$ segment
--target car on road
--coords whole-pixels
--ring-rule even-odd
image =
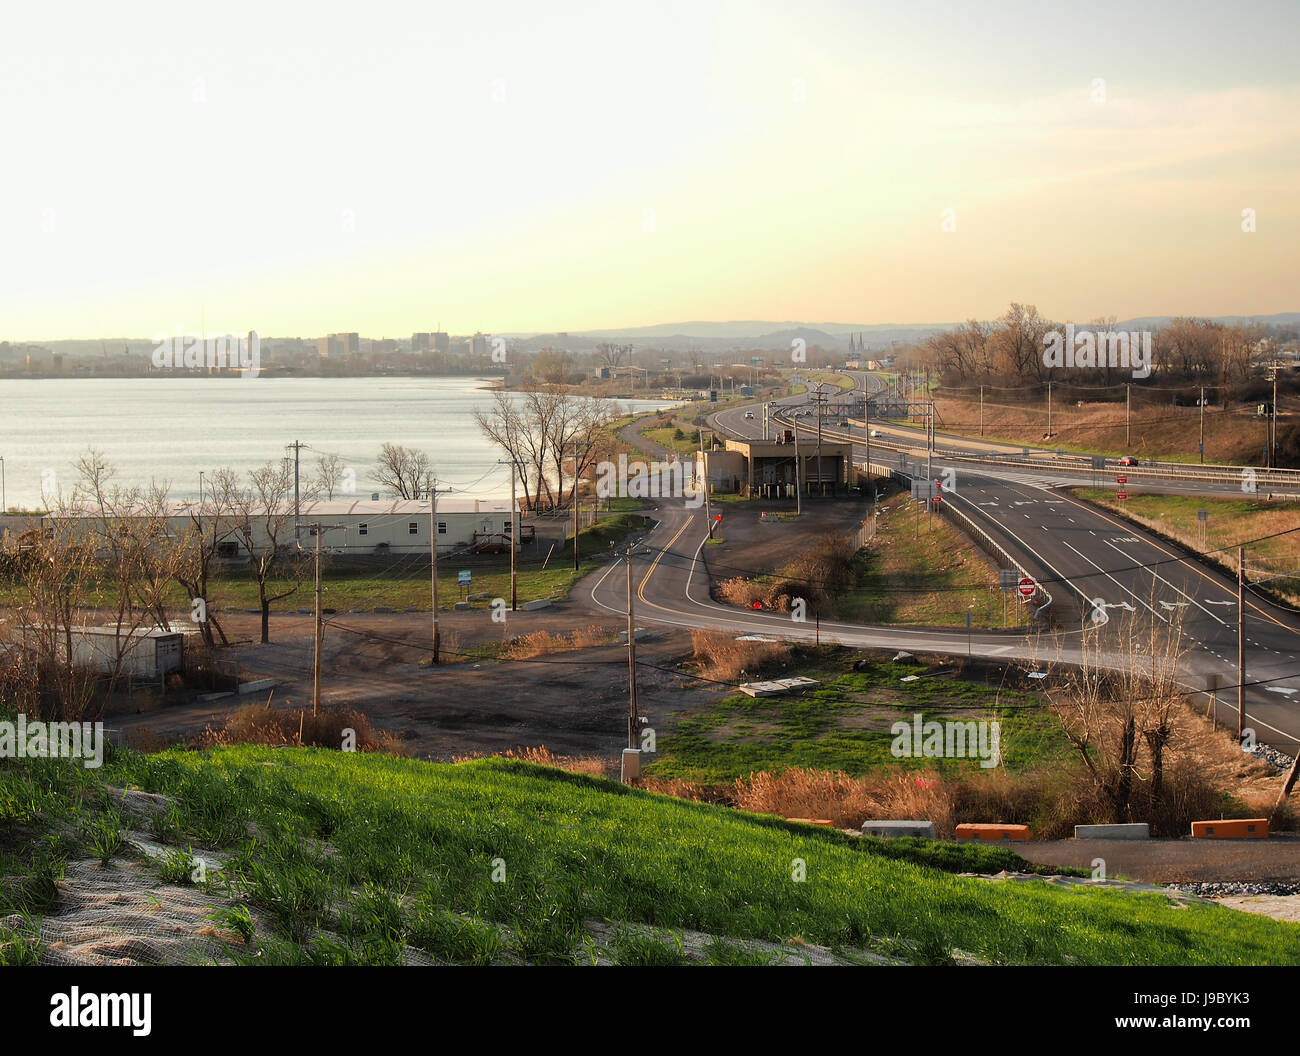
[[[744,419],[754,419],[754,413],[751,411],[746,411],[744,415]]]
[[[879,430],[875,429],[871,429],[869,434],[871,438],[878,438],[882,435]]]
[[[1135,466],[1139,464],[1136,458],[1130,455],[1126,455],[1118,460],[1117,464],[1121,466]]]

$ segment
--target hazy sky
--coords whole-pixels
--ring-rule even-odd
[[[1016,299],[1062,321],[1108,314],[1259,314],[1300,309],[1300,65],[1300,3],[1154,3],[689,2],[284,3],[9,4],[0,42],[0,339],[197,333],[204,308],[208,330],[311,336],[337,329],[400,337],[417,330],[571,330],[695,319],[915,322],[994,316]],[[1257,231],[1242,232],[1242,210],[1254,209]]]

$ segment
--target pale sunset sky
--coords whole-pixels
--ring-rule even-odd
[[[760,319],[865,323],[939,322],[997,316],[1011,300],[1036,304],[1048,318],[1300,311],[1300,62],[1300,3],[1265,3],[682,2],[282,3],[10,5],[0,46],[0,339],[32,340],[199,331],[311,336],[341,330],[396,337],[439,327],[454,333],[576,330],[690,320]],[[1256,231],[1243,231],[1243,210],[1254,210]]]

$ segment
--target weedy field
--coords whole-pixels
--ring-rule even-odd
[[[884,768],[899,771],[927,769],[955,775],[979,770],[978,758],[896,758],[891,752],[893,723],[921,715],[924,720],[997,720],[1000,725],[1000,767],[1015,773],[1065,762],[1072,749],[1045,702],[1029,694],[950,677],[953,671],[879,660],[848,674],[835,662],[800,666],[797,673],[819,679],[823,684],[802,694],[760,698],[737,693],[701,708],[689,717],[678,718],[670,736],[661,739],[655,760],[646,772],[660,778],[681,779],[704,785],[726,785],[757,771],[777,772],[796,767],[838,771],[857,777]]]
[[[912,840],[878,841],[629,789],[609,781],[500,758],[446,765],[324,749],[236,748],[151,755],[116,750],[102,772],[45,760],[0,763],[0,960],[34,964],[68,951],[58,926],[81,887],[150,875],[141,900],[166,915],[182,897],[211,904],[202,944],[196,936],[193,958],[241,963],[680,963],[685,935],[710,937],[697,962],[772,963],[802,949],[829,948],[838,963],[1253,964],[1300,962],[1300,926],[1152,893],[1060,887],[1041,882],[995,883],[954,874],[1027,868],[1008,850]],[[109,899],[93,930],[117,951],[150,950],[114,921],[124,899]],[[195,887],[195,862],[212,863]],[[754,948],[759,941],[780,945],[778,954]]]

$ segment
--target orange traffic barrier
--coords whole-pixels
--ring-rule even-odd
[[[833,826],[833,821],[829,819],[790,818],[787,821],[827,827]]]
[[[1257,819],[1234,819],[1215,821],[1195,821],[1191,823],[1192,837],[1198,838],[1238,839],[1247,838],[1267,838],[1269,834],[1269,820],[1264,818]]]
[[[956,827],[956,839],[991,841],[1004,840],[1029,841],[1029,829],[1027,825],[1015,824],[962,823]]]

